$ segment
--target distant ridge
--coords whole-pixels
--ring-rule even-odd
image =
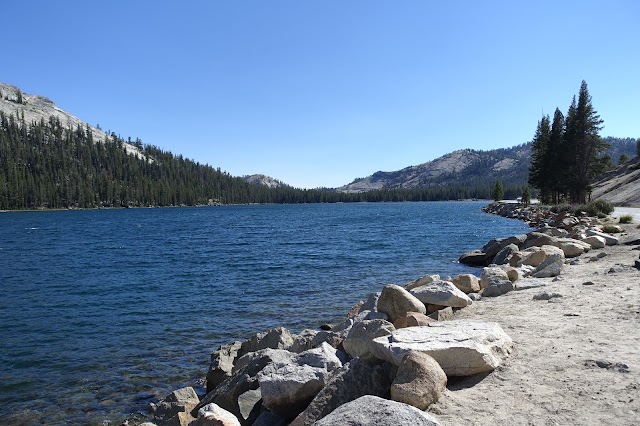
[[[358,179],[336,190],[349,193],[388,189],[407,189],[449,186],[474,186],[482,184],[492,185],[497,178],[501,178],[505,185],[526,185],[530,160],[531,144],[527,143],[515,147],[483,151],[467,149],[455,151],[431,161],[392,172],[379,171],[368,177]]]

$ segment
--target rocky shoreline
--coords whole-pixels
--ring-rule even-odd
[[[151,421],[142,425],[312,425],[367,425],[437,425],[453,416],[465,417],[450,406],[457,400],[449,389],[460,383],[480,383],[467,388],[473,390],[490,381],[514,352],[526,346],[506,333],[500,321],[479,320],[473,311],[481,311],[494,300],[506,299],[522,290],[541,289],[562,280],[568,268],[602,264],[609,254],[607,248],[638,245],[640,241],[626,234],[621,238],[602,232],[600,219],[514,205],[492,204],[484,211],[527,221],[538,229],[527,234],[489,241],[483,248],[463,255],[459,261],[483,267],[480,276],[464,274],[453,277],[426,275],[403,286],[390,284],[356,304],[341,323],[322,326],[322,330],[306,330],[296,335],[281,327],[256,334],[246,341],[227,343],[211,354],[211,362],[207,377],[207,395],[201,400],[192,388],[178,389],[151,407]],[[545,291],[534,296],[532,300],[552,302],[563,297],[562,293]],[[634,275],[633,260],[630,268],[619,266],[618,272]],[[618,362],[611,367],[629,371],[629,364]],[[635,267],[640,269],[640,261],[636,260]]]

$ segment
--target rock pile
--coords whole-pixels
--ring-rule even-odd
[[[223,345],[211,354],[211,362],[206,378],[207,395],[200,400],[191,387],[179,389],[152,406],[151,415],[156,426],[255,425],[397,425],[401,424],[438,425],[437,419],[423,411],[439,399],[449,377],[491,372],[508,356],[512,348],[512,340],[497,323],[454,318],[454,311],[470,305],[483,297],[494,297],[516,290],[541,287],[545,283],[534,278],[553,277],[560,274],[566,261],[592,250],[618,243],[618,239],[602,232],[596,219],[580,218],[533,209],[508,206],[501,212],[537,224],[539,229],[527,234],[489,241],[482,249],[462,255],[461,262],[484,267],[479,277],[472,274],[462,274],[444,279],[437,275],[426,275],[403,286],[390,284],[356,304],[341,323],[323,326],[323,330],[305,330],[295,335],[282,327],[255,334],[245,341]],[[561,295],[542,293],[535,300],[547,300]]]

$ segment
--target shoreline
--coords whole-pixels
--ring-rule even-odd
[[[635,310],[631,314],[640,314],[640,299],[639,292],[640,280],[638,270],[632,267],[627,267],[630,247],[622,245],[616,245],[567,259],[562,272],[555,277],[543,278],[535,278],[545,287],[527,288],[522,291],[512,291],[498,297],[484,297],[463,309],[449,309],[448,319],[462,319],[479,318],[494,321],[501,325],[514,340],[513,353],[494,371],[482,377],[472,376],[468,378],[452,378],[439,401],[429,407],[426,411],[434,414],[443,424],[587,424],[595,418],[589,409],[588,418],[572,411],[571,416],[564,415],[559,417],[558,411],[571,410],[562,404],[562,395],[566,390],[567,378],[561,382],[552,380],[555,373],[559,374],[554,367],[558,361],[552,356],[537,363],[547,368],[542,375],[540,370],[533,374],[527,372],[519,363],[524,359],[528,364],[535,364],[536,345],[532,341],[537,339],[540,334],[547,338],[543,333],[546,323],[555,311],[551,310],[549,315],[539,315],[526,309],[532,307],[537,308],[541,306],[556,310],[565,309],[565,304],[571,300],[580,300],[579,305],[588,305],[593,308],[585,299],[591,290],[598,289],[602,292],[615,291],[613,287],[600,289],[600,282],[584,284],[591,281],[577,282],[591,275],[602,275],[596,278],[606,278],[607,273],[616,274],[616,278],[635,280],[635,287],[631,284],[626,288]],[[625,365],[630,372],[621,373],[638,383],[637,378],[638,365],[632,363],[633,359],[624,359],[608,361],[599,360],[595,353],[589,359],[582,357],[585,371],[579,377],[581,383],[575,387],[581,389],[573,404],[582,399],[577,397],[588,393],[590,382],[588,377],[595,376],[600,381],[608,377],[600,377],[594,369],[598,362],[609,362],[614,366],[620,364]],[[598,416],[598,422],[605,424],[632,424],[636,417],[630,417],[630,413],[621,408],[621,413],[614,416]],[[517,392],[525,388],[523,381],[529,384],[539,379],[545,381],[540,398],[532,393],[525,398]],[[517,404],[525,404],[520,399],[530,402],[526,413],[513,413],[513,407],[495,403],[509,401],[513,403],[517,399]],[[531,297],[543,291],[559,290],[558,295],[544,302],[531,300]],[[193,407],[200,408],[202,402],[184,409],[184,424],[194,421],[198,413]],[[593,319],[584,313],[584,307],[580,313],[569,312],[561,317],[560,325],[568,319]],[[640,412],[640,401],[632,399],[621,404],[629,406],[635,416]],[[549,393],[554,395],[553,403],[564,408],[550,411],[537,406],[549,403]],[[632,345],[640,336],[630,323],[630,338],[621,340]],[[637,224],[625,225],[626,237],[632,234],[638,235]],[[583,256],[589,260],[595,252],[606,252],[608,256],[598,257],[598,261],[582,261]],[[507,395],[496,400],[486,397],[496,391],[496,386],[499,392],[504,391]],[[552,328],[556,333],[554,342],[562,342],[562,328]],[[328,332],[340,335],[342,325],[333,325]],[[540,422],[528,423],[524,420],[534,413]],[[619,393],[621,389],[615,388],[607,389],[603,388],[597,392]],[[568,357],[579,358],[580,349],[570,348],[572,352]],[[529,320],[538,326],[529,330],[522,324]],[[490,407],[477,407],[478,400],[491,402]],[[601,330],[604,326],[590,325],[586,328]],[[578,346],[574,340],[566,339],[569,345]],[[505,385],[505,380],[514,382],[511,387]],[[342,342],[333,342],[337,348],[341,348]],[[640,353],[640,349],[636,348],[635,361]],[[634,383],[627,383],[627,387],[633,388]],[[610,369],[604,368],[604,372],[611,374]],[[609,334],[614,334],[615,330],[607,330]],[[534,383],[531,388],[535,390],[538,385]],[[605,314],[611,307],[605,306]],[[602,301],[593,302],[603,306]],[[553,353],[565,351],[560,348]],[[186,415],[190,410],[193,417]],[[609,268],[616,272],[608,272]],[[598,316],[598,322],[603,320]],[[636,322],[640,315],[636,315]],[[238,360],[233,358],[232,363]],[[241,419],[242,424],[247,424]]]

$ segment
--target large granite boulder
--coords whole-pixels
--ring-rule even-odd
[[[319,347],[294,356],[289,363],[271,363],[257,374],[258,381],[262,396],[264,407],[286,419],[292,419],[305,409],[308,404],[323,387],[331,375],[330,373],[343,365],[336,355],[336,350],[325,342]]]
[[[556,238],[540,232],[532,232],[527,235],[527,239],[524,243],[523,248],[527,248],[535,246],[540,247],[544,245],[553,245],[551,244]]]
[[[514,290],[514,285],[512,281],[507,279],[505,280],[491,281],[489,285],[483,289],[481,293],[483,297],[495,297],[500,296]]]
[[[232,376],[226,379],[212,391],[207,394],[191,412],[192,416],[197,417],[199,409],[210,403],[214,403],[235,415],[241,421],[243,425],[249,425],[253,423],[253,418],[244,419],[239,403],[239,397],[249,391],[258,389],[259,385],[257,375],[265,367],[272,362],[287,363],[296,355],[286,350],[268,349],[264,349],[259,351],[247,354],[237,360],[232,373]]]
[[[371,353],[368,346],[371,340],[375,338],[391,334],[395,329],[393,324],[384,320],[379,319],[377,320],[366,320],[355,323],[349,332],[343,343],[344,350],[352,357],[359,357],[363,359],[372,361],[376,359]]]
[[[402,287],[393,284],[389,284],[384,286],[381,294],[377,302],[377,310],[386,313],[392,322],[399,318],[404,316],[409,312],[415,312],[426,313],[426,307],[422,302]]]
[[[440,280],[440,276],[436,274],[434,275],[425,275],[405,285],[405,289],[408,290],[427,284]]]
[[[508,274],[503,268],[494,266],[495,267],[487,267],[483,268],[480,279],[480,284],[481,290],[489,286],[505,280],[509,280]]]
[[[341,406],[325,417],[314,424],[318,426],[368,426],[372,425],[381,426],[398,426],[402,425],[421,426],[441,426],[436,418],[429,414],[416,408],[406,404],[388,400],[376,396],[366,395]]]
[[[496,255],[492,261],[493,264],[500,265],[508,264],[512,256],[519,251],[518,246],[514,244],[510,244],[501,249]]]
[[[176,416],[180,413],[189,413],[199,402],[199,398],[192,387],[186,387],[174,391],[156,403],[151,403],[151,416],[154,422],[161,424],[168,422],[171,418]]]
[[[492,258],[486,253],[480,250],[474,250],[469,252],[465,253],[459,257],[459,262],[463,264],[474,266],[486,266],[491,262]]]
[[[264,349],[281,349],[288,350],[292,345],[294,341],[294,337],[285,327],[278,327],[264,332],[260,332],[255,334],[246,341],[241,344],[241,348],[238,355],[242,355]]]
[[[234,363],[241,348],[242,343],[237,341],[229,344],[221,345],[216,351],[211,354],[211,363],[206,378],[206,387],[207,393],[211,391],[223,381],[231,375]]]
[[[439,280],[413,289],[409,292],[424,304],[443,306],[460,307],[465,307],[471,304],[472,302],[465,293],[460,290],[451,282]]]
[[[480,284],[478,279],[475,275],[471,274],[460,274],[454,277],[453,277],[451,281],[455,286],[466,294],[472,293],[476,293],[480,291]]]
[[[594,249],[600,249],[605,247],[606,245],[606,240],[602,237],[594,235],[592,236],[586,236],[581,240],[584,242],[588,244]]]
[[[542,263],[550,256],[554,254],[562,255],[564,258],[564,252],[560,248],[550,245],[544,245],[540,247],[532,247],[520,253],[525,257],[519,262],[518,266],[527,265],[536,267]]]
[[[194,423],[194,426],[239,426],[241,425],[238,419],[235,415],[213,403],[210,403],[199,409],[197,419]]]
[[[318,420],[324,417],[340,406],[365,395],[385,396],[389,391],[391,384],[391,365],[387,363],[374,365],[356,358],[346,364],[334,375],[320,392],[316,396],[305,410],[292,422],[291,426],[311,426]]]
[[[507,335],[497,323],[462,319],[435,323],[427,327],[413,327],[400,329],[388,336],[380,337],[373,340],[370,346],[372,353],[380,359],[388,361],[397,366],[401,365],[403,359],[409,351],[415,351],[427,353],[438,362],[448,377],[453,376],[466,376],[491,371],[496,368],[509,353],[512,346],[511,338]]]
[[[564,264],[564,254],[552,254],[545,259],[542,263],[538,265],[531,275],[535,278],[543,278],[554,277],[560,275],[562,268]]]
[[[591,228],[586,230],[585,233],[588,236],[596,236],[600,237],[604,239],[606,243],[606,245],[615,245],[619,244],[619,238],[615,237],[611,235],[600,231],[596,229]]]
[[[441,394],[445,388],[447,383],[447,377],[441,367],[432,357],[425,353],[411,351],[403,358],[395,378],[391,386],[391,398],[395,401],[402,402],[413,406],[421,410],[425,410],[439,399]]]
[[[560,248],[563,252],[565,258],[570,258],[579,256],[584,253],[589,251],[592,247],[590,245],[582,241],[570,238],[559,238],[552,242],[552,245]]]
[[[432,322],[436,322],[436,320],[425,315],[420,313],[414,312],[407,312],[406,316],[398,318],[393,324],[396,330],[397,329],[409,327],[425,326]]]

